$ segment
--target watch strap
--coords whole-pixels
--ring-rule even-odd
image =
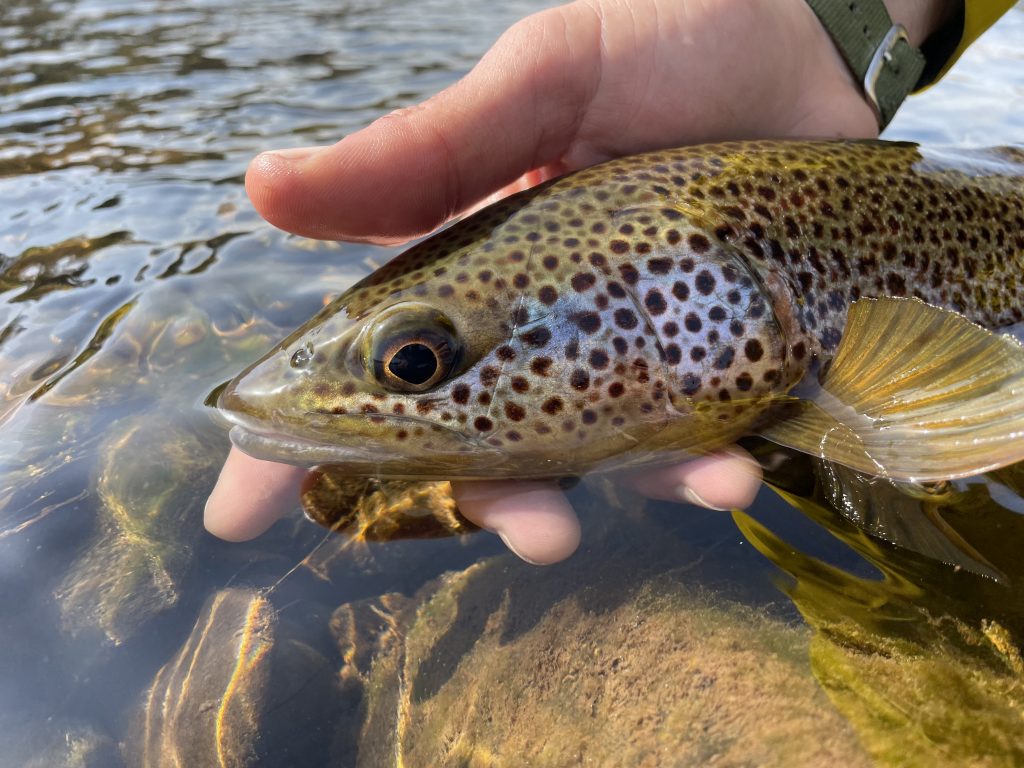
[[[919,50],[911,45],[902,25],[894,24],[882,0],[807,0],[808,4],[818,17],[862,88],[866,99],[876,114],[880,128],[884,128],[891,120],[907,95],[914,89],[925,67],[925,59]]]

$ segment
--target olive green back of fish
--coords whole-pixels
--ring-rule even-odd
[[[1021,321],[1024,314],[1024,150],[1008,147],[980,150],[924,150],[912,144],[879,142],[760,143],[716,146],[717,152],[634,171],[635,175],[664,186],[665,178],[653,172],[668,167],[680,189],[679,210],[701,226],[713,244],[738,250],[760,275],[781,275],[788,289],[778,303],[794,307],[795,322],[808,337],[809,351],[833,352],[840,340],[850,304],[861,297],[912,296],[959,313],[990,329]],[[790,334],[797,355],[801,354],[800,339]]]

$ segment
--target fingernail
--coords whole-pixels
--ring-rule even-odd
[[[525,562],[532,565],[537,566],[544,565],[542,563],[535,561],[525,556],[519,551],[513,545],[503,532],[498,532],[498,536],[509,550],[515,555]]]
[[[288,148],[268,151],[263,154],[282,159],[291,162],[301,161],[315,154],[325,147],[320,146],[310,146],[304,147]]]
[[[702,498],[690,488],[686,486],[679,486],[677,491],[682,498],[687,502],[713,510],[718,511],[727,511],[727,508],[719,507],[710,504]]]

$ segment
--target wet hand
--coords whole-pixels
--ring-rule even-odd
[[[264,218],[282,228],[309,237],[395,243],[423,234],[479,204],[559,174],[621,155],[714,139],[792,136],[874,136],[876,122],[823,29],[802,0],[719,0],[715,2],[656,0],[627,3],[582,0],[529,17],[508,30],[466,78],[420,105],[393,113],[332,146],[263,153],[252,162],[246,177],[246,190]],[[552,563],[571,555],[580,540],[579,524],[563,493],[551,483],[456,483],[454,490],[462,513],[479,525],[498,534],[518,556],[535,563]],[[295,506],[302,469],[255,460],[233,450],[206,507],[206,527],[214,534],[234,541],[254,537]],[[681,465],[636,474],[627,482],[647,496],[725,509],[749,505],[760,484],[760,469],[746,453],[734,449]]]
[[[573,554],[580,540],[580,525],[564,494],[555,484],[544,482],[491,481],[453,483],[454,495],[461,513],[482,528],[497,534],[516,555],[533,564],[555,563]],[[295,508],[305,469],[254,459],[232,448],[206,509],[205,524],[210,532],[229,541],[243,541],[259,535],[285,514]],[[639,472],[622,481],[633,489],[652,498],[697,504],[719,510],[747,506],[756,494],[761,480],[760,466],[742,450],[735,447],[728,452],[711,455],[684,464]]]

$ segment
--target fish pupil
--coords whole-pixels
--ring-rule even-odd
[[[429,381],[434,375],[438,367],[438,360],[434,351],[428,346],[418,343],[410,343],[400,348],[391,359],[388,364],[389,371],[396,377],[410,384],[419,385]]]

